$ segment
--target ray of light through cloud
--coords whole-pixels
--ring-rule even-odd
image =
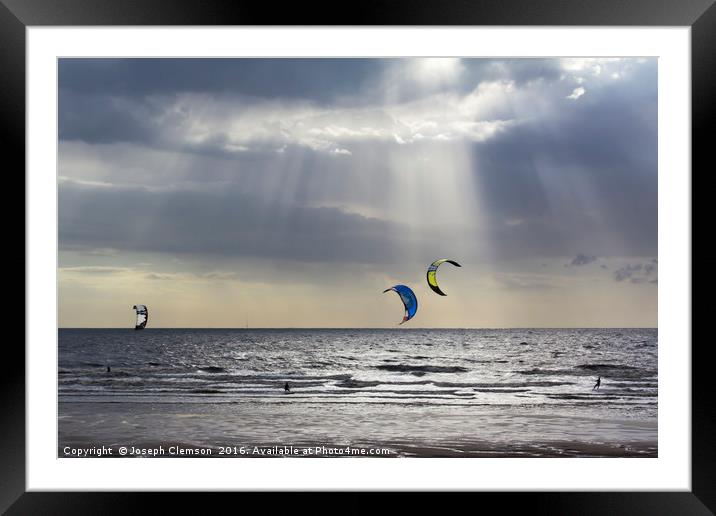
[[[249,312],[256,326],[394,326],[395,300],[379,294],[394,282],[413,285],[422,305],[413,325],[431,327],[558,326],[651,326],[656,324],[656,88],[655,59],[425,59],[202,59],[198,60],[62,59],[59,66],[59,164],[60,318],[62,326],[122,326],[126,317],[121,308],[140,302],[153,305],[153,323],[163,326],[240,326]],[[450,295],[442,299],[431,294],[424,279],[426,265],[441,256],[459,260],[463,268],[440,271]]]

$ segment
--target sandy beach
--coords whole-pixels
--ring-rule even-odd
[[[655,420],[605,419],[553,414],[543,408],[497,409],[465,406],[363,405],[357,412],[355,404],[295,404],[287,403],[158,404],[140,403],[61,403],[58,457],[77,457],[71,450],[110,446],[116,457],[119,446],[139,450],[129,456],[180,457],[184,456],[237,457],[343,457],[354,453],[364,456],[397,457],[657,457],[657,432]],[[190,449],[211,450],[208,454],[181,454],[168,450],[173,446],[185,451]],[[162,448],[162,453],[151,453]]]

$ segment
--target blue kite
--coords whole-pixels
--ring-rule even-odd
[[[417,299],[412,289],[404,285],[399,284],[385,290],[382,292],[394,291],[399,295],[405,307],[405,314],[401,323],[402,324],[412,318],[416,314],[418,306]]]

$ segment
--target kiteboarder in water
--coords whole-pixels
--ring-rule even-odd
[[[598,378],[592,390],[599,390],[599,388],[601,384],[601,377],[598,377]]]
[[[289,384],[287,381],[284,386],[284,390],[286,393],[290,393],[290,389]]]

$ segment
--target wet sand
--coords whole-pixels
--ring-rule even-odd
[[[656,417],[614,419],[552,412],[541,407],[497,410],[467,405],[446,407],[386,404],[227,403],[219,404],[187,403],[64,403],[60,404],[58,457],[76,457],[80,450],[89,450],[90,456],[103,446],[112,450],[111,457],[345,457],[350,456],[375,457],[658,457]],[[137,452],[119,455],[119,447],[134,448]]]

